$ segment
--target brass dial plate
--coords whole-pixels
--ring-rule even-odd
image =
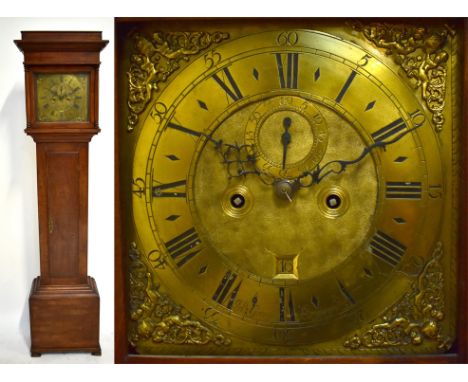
[[[356,352],[344,343],[349,335],[370,323],[396,304],[417,283],[423,264],[430,263],[436,243],[443,237],[449,246],[454,245],[438,222],[449,219],[445,189],[450,186],[441,169],[451,149],[441,147],[440,137],[432,125],[431,116],[419,98],[397,72],[397,66],[377,52],[333,35],[338,30],[330,28],[331,34],[310,30],[292,29],[236,34],[206,54],[200,54],[174,75],[153,98],[134,131],[132,155],[128,157],[132,182],[132,230],[152,285],[156,285],[211,333],[222,333],[232,345],[217,346],[215,340],[208,340],[206,346],[191,350],[168,340],[166,345],[154,345],[156,329],[136,314],[133,340],[141,354],[327,354]],[[422,345],[388,350],[405,353],[438,351],[430,340]],[[358,351],[373,354],[377,351],[370,347]],[[331,171],[317,171],[326,164]]]
[[[37,120],[40,122],[85,122],[89,121],[89,73],[35,73],[36,89],[36,102]]]

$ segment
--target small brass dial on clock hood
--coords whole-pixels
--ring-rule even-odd
[[[37,117],[39,122],[85,122],[89,120],[89,74],[83,73],[39,73],[35,75],[36,81],[37,105]]]

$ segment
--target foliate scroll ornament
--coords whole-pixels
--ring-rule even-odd
[[[129,251],[130,261],[129,283],[130,315],[129,341],[134,347],[142,340],[151,340],[156,343],[175,344],[191,344],[202,345],[210,343],[217,345],[230,345],[231,340],[220,333],[214,331],[193,318],[191,314],[182,307],[171,300],[169,296],[162,292],[157,284],[153,280],[153,276],[149,272],[142,255],[135,243],[131,243],[130,253]]]
[[[375,23],[365,24],[361,22],[354,22],[351,27],[361,33],[378,48],[384,49],[386,55],[392,56],[393,60],[400,65],[415,87],[421,89],[421,96],[432,115],[432,121],[438,133],[442,130],[445,119],[443,113],[445,105],[446,85],[447,70],[446,65],[450,54],[444,49],[450,36],[454,36],[454,32],[449,26],[439,27],[428,27],[404,25],[392,25],[384,23]]]
[[[129,113],[127,130],[132,131],[137,123],[140,114],[144,111],[152,96],[153,92],[159,91],[161,82],[166,82],[170,75],[180,68],[180,62],[189,61],[190,57],[196,55],[214,44],[229,38],[229,33],[217,32],[212,33],[204,32],[156,32],[150,37],[136,32],[133,37],[135,50],[130,59],[130,67],[127,73],[128,81],[128,101]]]
[[[442,266],[440,260],[443,255],[442,243],[438,241],[430,259],[425,265],[410,291],[395,305],[390,308],[366,330],[357,334],[345,341],[344,346],[353,349],[385,348],[398,347],[409,345],[419,345],[426,341],[436,342],[439,351],[448,351],[452,340],[441,333],[441,324],[444,318],[444,278]]]

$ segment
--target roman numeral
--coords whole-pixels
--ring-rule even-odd
[[[279,318],[281,322],[288,321],[295,321],[295,314],[293,301],[291,291],[287,294],[284,287],[279,287]],[[290,312],[287,315],[287,309]]]
[[[382,142],[393,136],[398,135],[399,132],[406,128],[406,124],[401,117],[377,131],[371,134],[371,135],[375,142]]]
[[[386,195],[385,195],[387,199],[421,199],[422,189],[421,182],[386,182]]]
[[[152,196],[155,197],[176,197],[185,198],[186,196],[186,192],[170,191],[163,191],[170,189],[186,185],[186,180],[180,180],[182,181],[171,182],[173,183],[161,184],[156,185],[158,186],[153,186],[152,189]]]
[[[227,309],[232,310],[232,308],[238,293],[241,286],[242,281],[239,281],[237,285],[232,289],[235,281],[237,277],[236,273],[229,271],[227,271],[224,276],[214,294],[212,298],[216,302],[221,305],[225,305],[223,304],[227,302],[226,307]],[[226,300],[226,298],[229,293],[229,296]]]
[[[194,228],[190,228],[190,229],[186,231],[165,243],[165,245],[170,256],[176,263],[177,267],[181,267],[198,254],[202,249],[198,247],[201,245],[201,241],[198,236]]]
[[[357,72],[353,71],[352,71],[335,100],[335,102],[340,103],[350,86],[357,74]]]
[[[370,247],[371,253],[381,260],[388,264],[392,266],[397,266],[406,251],[406,247],[402,244],[388,235],[378,230],[373,237],[370,243]]]
[[[168,128],[172,128],[172,129],[180,131],[184,133],[198,137],[200,137],[202,134],[200,132],[193,130],[172,122],[169,122],[167,125]]]
[[[281,89],[282,88],[298,89],[298,63],[299,53],[288,53],[284,55],[286,58],[286,67],[284,66],[283,61],[283,54],[279,53],[275,53],[279,79]]]
[[[238,86],[234,80],[228,68],[224,68],[223,71],[227,79],[228,83],[224,82],[224,80],[219,77],[217,73],[212,76],[212,77],[233,101],[237,101],[242,98],[243,98],[243,96]]]

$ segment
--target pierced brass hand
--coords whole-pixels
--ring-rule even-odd
[[[255,166],[256,158],[255,154],[251,154],[249,149],[252,149],[251,145],[232,143],[226,143],[221,140],[214,139],[211,135],[204,133],[200,133],[206,140],[214,145],[215,150],[219,153],[222,158],[222,163],[225,165],[229,179],[239,177],[245,176],[249,174],[261,175]]]
[[[386,147],[397,142],[406,135],[420,127],[423,124],[419,124],[414,127],[403,132],[389,141],[379,141],[375,142],[369,146],[365,147],[361,154],[357,158],[349,160],[335,160],[327,162],[323,167],[319,163],[313,171],[307,171],[297,178],[301,187],[309,187],[315,184],[319,184],[323,179],[332,174],[340,174],[344,172],[349,165],[357,164],[370,154],[374,150],[378,148],[386,149]]]

